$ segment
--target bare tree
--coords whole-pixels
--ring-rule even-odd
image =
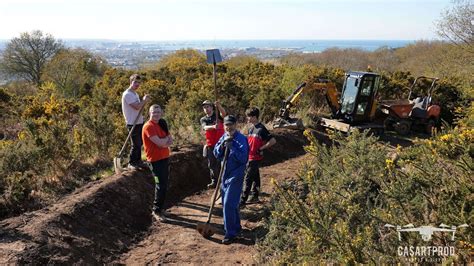
[[[61,41],[57,40],[50,34],[43,35],[42,31],[36,30],[29,33],[27,32],[21,33],[20,37],[14,38],[8,42],[2,56],[2,63],[1,67],[6,74],[23,78],[39,86],[41,83],[41,78],[44,67],[47,61],[64,47]]]
[[[472,0],[454,0],[453,2],[454,6],[449,9],[445,10],[441,18],[437,23],[437,32],[439,36],[450,41],[455,44],[462,45],[467,45],[467,47],[470,52],[474,52],[474,4]]]

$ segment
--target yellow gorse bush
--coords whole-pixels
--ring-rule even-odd
[[[396,231],[384,227],[385,224],[403,225],[410,223],[418,225],[438,224],[442,223],[453,225],[468,223],[472,215],[468,212],[473,206],[471,193],[474,188],[472,181],[473,161],[467,145],[456,151],[456,156],[440,152],[432,153],[431,150],[440,151],[443,137],[461,144],[472,138],[472,129],[464,129],[458,131],[454,130],[407,148],[398,147],[394,149],[381,145],[373,138],[357,132],[345,138],[335,136],[338,144],[330,147],[319,144],[310,133],[305,134],[310,140],[310,145],[306,148],[311,157],[295,179],[284,183],[278,183],[272,180],[277,192],[273,194],[273,210],[266,226],[269,231],[267,235],[258,245],[260,262],[288,264],[310,264],[315,262],[327,264],[378,264],[403,262],[397,254],[397,247],[402,244],[415,245],[423,243],[417,234],[406,234],[403,243],[399,242]],[[465,263],[469,258],[469,249],[458,249],[457,257],[452,259],[458,263]],[[456,239],[462,241],[472,241],[472,231],[466,231],[456,235]],[[432,245],[443,245],[448,238],[434,238]],[[395,151],[397,156],[389,156]]]

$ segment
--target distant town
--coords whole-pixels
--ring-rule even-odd
[[[219,48],[224,58],[230,58],[241,55],[247,55],[256,57],[263,60],[273,59],[282,57],[292,53],[316,53],[332,47],[345,48],[357,48],[372,51],[382,47],[398,48],[413,42],[412,40],[223,40],[211,41],[207,40],[197,41],[128,41],[103,40],[84,40],[62,40],[67,47],[74,48],[81,48],[103,57],[111,66],[129,69],[135,69],[152,64],[164,56],[181,49],[195,49],[203,52],[207,49]],[[9,40],[0,40],[0,53],[5,47]]]
[[[127,69],[136,69],[159,61],[163,56],[181,49],[195,49],[204,53],[206,49],[218,48],[207,43],[167,42],[124,42],[102,41],[68,41],[64,43],[69,47],[80,48],[85,49],[93,53],[104,57],[111,66],[115,67],[119,67]],[[297,48],[277,48],[267,47],[263,48],[249,47],[226,47],[220,50],[224,58],[230,58],[241,55],[247,55],[254,56],[260,59],[269,59],[278,58],[292,53],[299,52]]]
[[[106,60],[108,64],[114,67],[129,69],[135,69],[152,64],[160,60],[164,56],[177,50],[190,48],[205,52],[206,49],[216,48],[212,44],[193,42],[194,43],[184,42],[129,42],[119,41],[97,40],[68,40],[63,41],[66,47],[73,48],[81,48],[101,56]],[[247,55],[254,56],[263,60],[268,59],[279,58],[288,54],[302,52],[297,48],[278,48],[266,47],[262,48],[250,47],[227,47],[221,49],[221,53],[224,58],[230,58],[241,55]],[[0,40],[0,53],[3,51],[8,41],[6,40]]]

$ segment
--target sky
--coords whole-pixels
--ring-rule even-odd
[[[10,39],[18,36],[23,32],[38,30],[50,34],[59,39],[100,39],[146,41],[183,40],[264,40],[274,39],[309,40],[431,40],[437,38],[435,23],[441,16],[442,12],[450,6],[450,0],[293,0],[63,0],[0,0],[0,39]]]

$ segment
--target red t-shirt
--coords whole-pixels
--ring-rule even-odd
[[[215,145],[223,134],[224,134],[224,129],[223,120],[221,116],[219,114],[218,119],[218,128],[216,129],[205,130],[206,145],[209,146],[215,146]],[[201,125],[202,127],[207,126],[215,125],[216,123],[216,115],[215,111],[214,114],[210,116],[205,116],[200,119]]]
[[[163,138],[169,135],[159,124],[149,119],[145,124],[142,131],[142,137],[147,161],[152,162],[158,161],[170,157],[170,151],[169,147],[164,148],[158,146],[149,139],[154,136],[158,136],[159,138]]]
[[[248,131],[248,136],[247,136],[249,147],[249,159],[250,161],[257,160],[262,160],[263,156],[258,152],[258,149],[264,145],[268,141],[273,137],[270,133],[262,123],[259,123],[254,126],[251,127]]]

